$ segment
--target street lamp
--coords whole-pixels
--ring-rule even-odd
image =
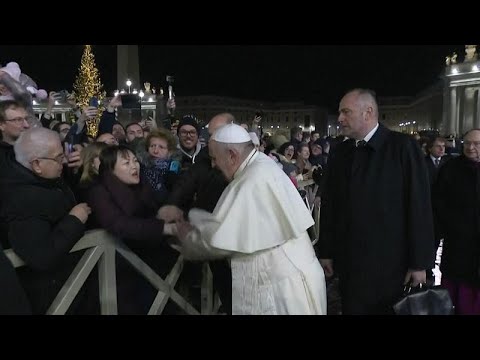
[[[115,90],[114,95],[115,97],[119,95],[119,90]]]
[[[127,79],[126,84],[128,87],[128,93],[132,92],[131,91],[131,87],[132,83],[131,80]]]
[[[142,90],[139,92],[139,96],[143,101],[143,98],[145,95],[143,91]]]

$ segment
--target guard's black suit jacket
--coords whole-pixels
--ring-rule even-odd
[[[340,275],[343,314],[379,314],[391,312],[391,306],[400,296],[403,290],[403,282],[408,269],[422,270],[432,268],[434,264],[434,242],[429,182],[423,154],[414,140],[406,135],[390,131],[381,124],[365,147],[355,148],[355,141],[351,139],[339,144],[330,156],[323,193],[321,213],[320,241],[318,251],[321,259],[334,259],[334,270]]]

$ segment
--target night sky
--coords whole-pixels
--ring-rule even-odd
[[[463,59],[464,45],[417,45],[413,46],[399,45],[390,46],[380,45],[313,45],[291,46],[283,45],[229,46],[225,45],[211,46],[199,45],[191,46],[139,45],[141,82],[149,81],[156,88],[165,83],[165,75],[175,76],[175,92],[177,96],[194,95],[214,95],[276,101],[303,101],[308,104],[327,106],[335,113],[339,100],[345,91],[354,87],[370,87],[380,96],[405,96],[414,95],[437,80],[445,65],[445,56],[457,50],[459,60]],[[17,61],[24,72],[32,77],[40,87],[49,90],[71,89],[78,70],[83,49],[83,45],[27,46],[14,46],[0,46],[0,64],[4,65],[10,61]],[[116,88],[116,45],[93,45],[93,50],[105,89],[110,93]]]

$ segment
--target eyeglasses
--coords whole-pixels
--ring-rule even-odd
[[[65,157],[64,153],[54,158],[46,157],[39,157],[36,159],[51,160],[57,162],[59,164],[63,164]]]
[[[27,117],[18,117],[11,119],[5,119],[5,121],[12,122],[13,122],[19,125],[22,124],[23,124],[24,121],[28,122],[31,118],[30,116],[25,116]]]
[[[474,147],[480,147],[480,141],[465,141],[464,144],[465,147],[471,147],[469,146],[474,145]]]
[[[192,136],[192,137],[197,135],[197,134],[196,130],[187,131],[185,130],[180,130],[179,133],[181,136],[185,136],[189,135]]]

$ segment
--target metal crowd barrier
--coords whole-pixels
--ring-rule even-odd
[[[320,223],[320,208],[314,204],[314,200],[319,186],[315,184],[314,180],[308,180],[306,181],[301,181],[298,183],[300,190],[305,190],[306,194],[303,199],[307,208],[310,212],[315,222],[313,230],[314,232],[314,238],[312,241],[312,245],[315,245],[318,241],[319,237]]]
[[[67,311],[94,267],[98,264],[100,309],[102,315],[117,315],[116,267],[115,262],[116,251],[139,273],[154,287],[159,290],[149,310],[148,315],[158,315],[162,313],[169,298],[189,315],[217,315],[220,304],[218,295],[214,296],[213,289],[213,278],[208,263],[204,263],[202,268],[201,307],[201,313],[196,309],[174,289],[183,268],[184,258],[180,254],[170,273],[163,279],[157,274],[121,241],[103,230],[94,230],[86,232],[70,252],[74,252],[87,249],[77,264],[47,311],[47,315],[64,315]],[[10,249],[3,251],[16,268],[27,265]]]

